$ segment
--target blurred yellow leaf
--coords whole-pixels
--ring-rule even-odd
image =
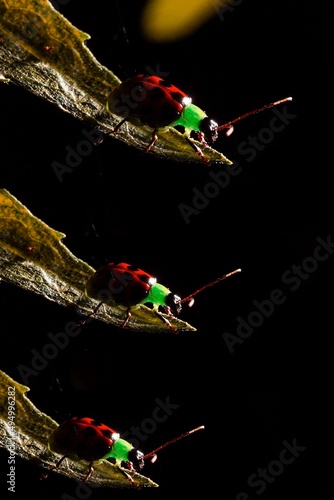
[[[142,27],[144,35],[150,40],[156,42],[168,42],[183,38],[194,32],[227,3],[227,0],[215,0],[211,1],[205,0],[184,0],[181,2],[178,0],[148,0],[142,16]]]

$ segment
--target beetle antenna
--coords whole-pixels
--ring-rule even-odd
[[[205,285],[186,297],[181,300],[181,303],[187,302],[191,302],[191,304],[189,304],[189,308],[193,303],[194,299],[193,301],[194,296],[200,293],[206,289],[224,280],[237,273],[241,272],[240,268],[229,273],[224,275],[213,281]]]
[[[283,99],[282,99],[265,105],[248,112],[230,121],[225,124],[218,126],[217,130],[227,129],[226,135],[230,135],[233,131],[233,125],[238,122],[252,115],[259,113],[263,111],[274,107],[282,104],[288,101],[292,101],[292,97],[288,97]]]
[[[144,455],[143,459],[145,460],[148,458],[152,457],[152,462],[156,461],[157,456],[157,452],[158,452],[164,448],[194,433],[205,428],[204,426],[200,426],[196,428],[195,428],[180,435],[168,441],[154,450],[145,455]]]

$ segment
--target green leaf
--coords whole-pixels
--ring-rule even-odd
[[[61,241],[66,235],[51,228],[35,216],[13,196],[6,190],[0,190],[0,278],[22,288],[41,295],[50,300],[67,307],[72,307],[79,315],[86,316],[92,313],[99,302],[85,296],[85,286],[87,279],[96,271],[91,266],[74,256]],[[144,305],[132,311],[127,328],[136,331],[170,331],[169,327],[149,308]],[[125,318],[125,309],[117,305],[108,305],[99,308],[94,317],[115,326],[120,326]],[[187,323],[167,316],[173,327],[180,331],[195,331],[196,329]]]
[[[104,134],[111,134],[121,119],[106,110],[107,100],[111,90],[120,83],[118,77],[99,63],[86,46],[89,35],[75,28],[70,22],[54,9],[48,0],[0,0],[0,74],[37,95],[55,104],[78,119],[89,122]],[[185,137],[173,128],[159,135],[159,140],[149,154],[176,161],[198,162],[202,161],[189,145]],[[151,133],[144,128],[130,125],[123,125],[114,137],[136,148],[144,150],[151,138]],[[196,142],[210,162],[231,164],[230,160],[218,151]]]
[[[39,466],[49,469],[55,466],[61,457],[48,449],[48,439],[50,434],[58,425],[53,419],[36,408],[26,395],[29,388],[17,382],[0,370],[0,447],[7,449],[10,456],[15,455],[34,462]],[[116,466],[104,459],[101,463],[94,464],[94,471],[87,485],[105,487],[122,488],[133,487]],[[81,480],[85,477],[88,471],[88,464],[84,462],[75,462],[68,459],[57,472],[74,479]],[[145,476],[125,470],[140,487],[158,487],[158,485]]]

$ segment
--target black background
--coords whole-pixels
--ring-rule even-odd
[[[240,123],[230,138],[221,135],[215,146],[241,167],[242,171],[186,224],[179,209],[180,202],[191,206],[195,187],[202,191],[211,179],[206,165],[170,162],[144,155],[111,138],[106,140],[59,184],[51,165],[54,160],[64,162],[66,145],[76,147],[86,125],[17,86],[0,86],[1,187],[7,189],[48,225],[66,234],[65,243],[73,253],[95,267],[114,260],[130,262],[149,272],[181,297],[221,275],[241,266],[242,273],[200,295],[193,308],[182,311],[182,317],[198,328],[197,333],[162,334],[135,333],[92,322],[43,372],[29,380],[31,401],[57,421],[79,414],[96,417],[123,434],[151,417],[159,399],[176,405],[170,416],[150,433],[140,447],[145,453],[178,434],[202,424],[207,429],[161,452],[156,465],[147,465],[143,472],[161,485],[159,489],[136,491],[94,490],[89,498],[103,499],[116,497],[172,499],[203,494],[233,500],[243,491],[252,499],[301,499],[308,493],[318,500],[332,499],[333,439],[331,404],[332,394],[333,324],[332,307],[333,285],[333,255],[319,264],[314,272],[307,271],[295,292],[281,277],[294,266],[310,263],[319,238],[327,239],[333,232],[330,84],[331,7],[325,2],[244,0],[231,11],[220,12],[189,37],[167,44],[145,42],[139,30],[139,17],[145,2],[119,2],[71,0],[59,10],[78,28],[92,35],[87,44],[98,60],[123,79],[135,71],[158,66],[205,111],[221,124],[259,105],[291,95],[295,98],[287,107],[291,122],[249,162],[237,147],[269,126],[272,110]],[[58,333],[76,314],[3,282],[1,286],[1,368],[20,382],[17,365],[30,365],[32,348],[43,349],[49,332]],[[76,483],[54,473],[45,483],[38,480],[42,470],[27,462],[18,460],[16,475],[16,498],[22,498],[28,488],[36,498],[59,498],[65,493],[76,497]],[[245,320],[256,310],[254,302],[268,300],[273,289],[279,289],[286,298],[231,354],[223,337],[225,331],[235,335],[239,316]],[[249,476],[278,458],[285,440],[306,448],[261,494],[247,483]],[[121,34],[123,25],[128,33],[129,45]],[[4,459],[2,481],[7,471]],[[213,166],[215,173],[224,167]]]

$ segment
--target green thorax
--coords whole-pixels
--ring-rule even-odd
[[[200,129],[200,125],[202,120],[207,117],[206,113],[197,106],[193,104],[189,104],[189,105],[185,107],[183,111],[177,121],[173,123],[173,126],[179,125],[185,127],[185,131],[188,135],[192,130],[199,133]]]
[[[129,461],[129,453],[133,448],[133,447],[130,443],[123,439],[119,438],[114,442],[111,450],[105,458],[113,458],[115,459],[117,464],[120,464],[122,461],[127,462]]]
[[[156,283],[150,287],[149,293],[141,303],[152,303],[156,308],[159,306],[166,306],[166,297],[171,293],[169,289],[165,287],[165,286],[158,283]]]

